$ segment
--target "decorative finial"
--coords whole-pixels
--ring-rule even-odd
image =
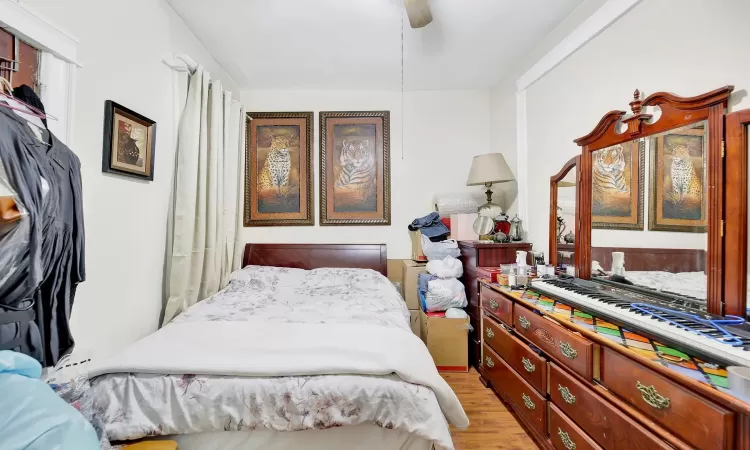
[[[634,92],[633,97],[633,101],[629,104],[634,115],[636,115],[640,114],[642,107],[642,102],[640,99],[640,92],[637,88]]]

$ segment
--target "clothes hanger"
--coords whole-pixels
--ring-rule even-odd
[[[12,86],[8,80],[3,77],[0,77],[0,88],[4,94],[5,93],[12,94]]]

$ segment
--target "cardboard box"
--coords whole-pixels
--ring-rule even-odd
[[[456,319],[441,317],[428,317],[424,311],[420,311],[420,335],[427,347],[439,372],[468,372],[468,339],[469,317],[462,319]]]
[[[403,290],[403,297],[409,310],[417,310],[421,309],[419,301],[418,286],[418,274],[427,272],[425,263],[420,263],[410,260],[403,260],[403,280],[402,284]]]
[[[420,319],[419,310],[410,310],[410,321],[412,332],[417,336],[421,337],[421,323]]]
[[[450,238],[457,240],[478,240],[479,236],[473,231],[473,225],[479,215],[476,213],[467,213],[463,214],[450,214],[450,229],[451,231]]]
[[[403,275],[404,277],[403,262],[405,260],[399,259],[387,259],[387,278],[393,283],[398,283],[401,287],[400,294],[403,298]]]
[[[412,245],[412,260],[416,261],[425,262],[427,261],[427,258],[422,251],[422,236],[421,231],[417,230],[418,231],[409,231]]]

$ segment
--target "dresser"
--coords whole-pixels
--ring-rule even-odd
[[[516,251],[531,251],[532,244],[520,242],[516,243],[482,243],[475,241],[459,241],[460,257],[463,267],[463,274],[460,280],[464,284],[468,302],[468,306],[466,310],[469,315],[473,329],[469,336],[469,362],[471,366],[478,367],[480,360],[481,346],[479,328],[480,323],[479,290],[477,271],[477,267],[497,267],[501,264],[514,263],[516,259]]]
[[[521,424],[541,448],[564,450],[603,449],[750,449],[750,404],[724,390],[726,372],[720,367],[704,364],[699,368],[696,359],[649,341],[657,351],[638,348],[637,342],[645,343],[640,336],[588,315],[584,315],[561,304],[531,292],[514,291],[480,280],[481,323],[480,327],[481,355],[480,377],[516,414]],[[612,334],[620,334],[621,338],[611,339]]]

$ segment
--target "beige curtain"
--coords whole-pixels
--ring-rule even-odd
[[[242,106],[232,100],[231,92],[223,90],[219,80],[211,81],[208,73],[199,65],[189,77],[187,98],[179,125],[171,217],[169,224],[166,269],[166,300],[162,326],[193,304],[212,295],[225,285],[234,265],[238,227],[237,222],[240,195],[238,190],[242,147],[244,138]]]

